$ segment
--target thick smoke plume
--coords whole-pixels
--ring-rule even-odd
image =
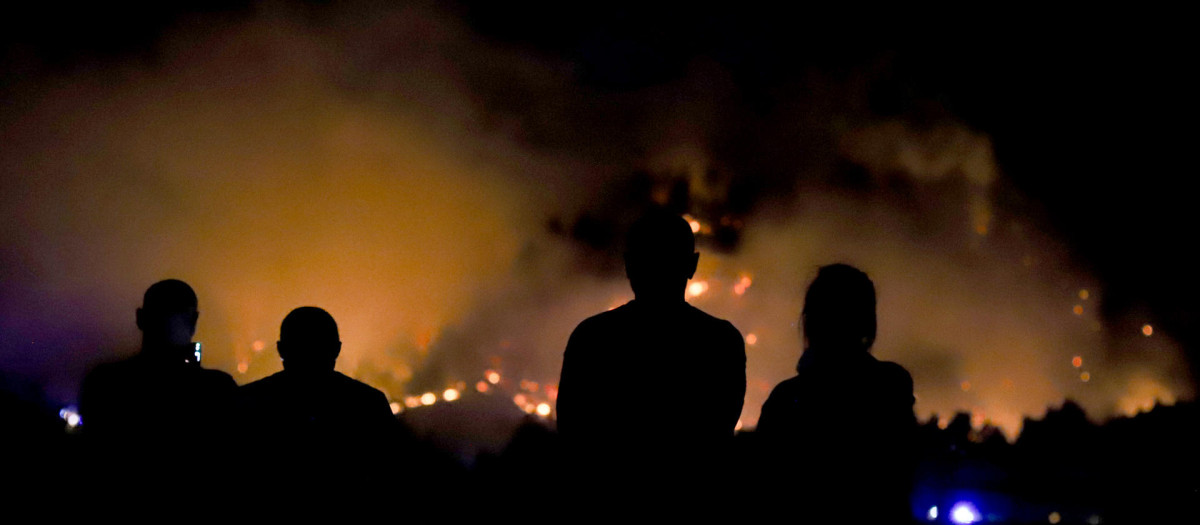
[[[68,403],[87,368],[136,349],[133,313],[146,286],[165,277],[183,278],[198,290],[206,365],[229,371],[243,384],[280,369],[273,348],[281,318],[296,305],[324,306],[340,323],[344,349],[338,368],[383,388],[394,398],[479,381],[487,368],[544,385],[556,383],[563,345],[576,322],[631,298],[619,269],[620,227],[652,203],[681,205],[697,223],[703,256],[691,302],[732,322],[754,341],[747,346],[750,383],[743,423],[752,426],[771,386],[789,376],[802,347],[796,324],[805,287],[819,265],[844,261],[868,271],[879,289],[880,331],[875,353],[913,371],[921,416],[968,410],[1014,434],[1022,421],[1071,396],[1096,415],[1127,413],[1191,394],[1177,346],[1164,334],[1144,335],[1141,318],[1103,323],[1097,307],[1105,291],[1009,186],[995,164],[990,140],[938,108],[918,118],[873,115],[859,99],[866,71],[839,77],[814,72],[766,116],[747,109],[732,78],[717,64],[698,59],[676,81],[614,93],[578,83],[570,63],[488,42],[448,13],[418,6],[315,18],[271,8],[236,21],[204,21],[175,28],[146,55],[63,72],[38,69],[11,87],[13,101],[0,111],[3,249],[0,253],[3,367],[47,384],[55,398]],[[653,402],[632,391],[613,394],[632,409],[653,409]]]

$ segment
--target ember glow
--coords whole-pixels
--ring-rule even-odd
[[[384,8],[365,31],[352,18],[317,22],[286,10],[167,32],[152,62],[130,58],[104,67],[46,72],[12,88],[13,101],[0,110],[4,282],[0,294],[3,367],[43,379],[53,395],[68,404],[87,368],[136,348],[133,313],[147,284],[166,277],[185,279],[199,292],[205,365],[229,371],[243,384],[281,369],[273,347],[283,315],[298,305],[321,305],[337,319],[344,346],[338,368],[389,393],[396,411],[481,393],[504,392],[524,411],[549,416],[566,339],[579,320],[632,299],[620,270],[619,249],[583,236],[580,217],[595,218],[601,231],[623,225],[621,211],[670,200],[681,186],[702,257],[686,293],[693,305],[734,323],[747,339],[749,385],[742,422],[752,428],[771,387],[791,375],[803,343],[797,326],[803,290],[819,265],[844,261],[866,270],[879,288],[878,357],[899,362],[913,373],[921,418],[969,410],[1013,435],[1023,420],[1073,397],[1094,415],[1129,414],[1194,395],[1177,342],[1145,321],[1101,318],[1105,288],[1037,216],[1015,209],[990,138],[942,109],[926,120],[870,113],[851,80],[807,79],[773,119],[806,127],[772,132],[770,143],[780,146],[782,167],[737,160],[718,139],[739,133],[724,127],[740,94],[705,62],[654,88],[617,95],[574,84],[571,64],[485,43],[465,22],[432,7]],[[763,170],[803,183],[732,206],[737,187],[755,187]],[[852,166],[862,189],[826,183],[840,166]],[[641,203],[620,200],[634,182],[652,185]]]

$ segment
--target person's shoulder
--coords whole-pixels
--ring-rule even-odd
[[[84,385],[93,387],[110,385],[117,386],[126,386],[137,381],[146,375],[145,367],[141,366],[136,355],[117,361],[111,361],[102,363],[96,366],[85,376]]]
[[[237,384],[230,374],[221,370],[200,368],[199,375],[204,382],[216,388],[223,388],[232,389],[237,388]]]
[[[357,398],[370,399],[384,399],[386,402],[386,395],[381,391],[367,384],[335,371],[333,377],[338,389],[351,395]]]
[[[96,399],[107,397],[107,392],[120,385],[126,385],[130,383],[120,378],[124,375],[124,368],[117,362],[106,362],[95,366],[85,375],[81,387],[80,395],[82,404],[89,405]]]
[[[907,400],[909,405],[916,402],[913,395],[914,383],[910,373],[902,366],[896,363],[888,361],[877,361],[875,369],[876,383],[880,387],[881,391],[898,400],[902,399]]]
[[[729,321],[709,314],[687,303],[685,313],[690,319],[690,324],[696,327],[696,330],[705,333],[707,337],[711,337],[717,340],[734,341],[740,346],[743,340],[741,332]]]
[[[601,329],[604,327],[624,323],[633,315],[633,308],[632,303],[626,303],[617,307],[591,316],[582,321],[575,330],[586,329]]]
[[[89,371],[85,377],[85,382],[101,382],[107,380],[112,377],[124,374],[128,366],[124,361],[117,361],[115,362],[107,362],[101,363],[95,366]]]
[[[911,391],[913,385],[913,381],[910,373],[901,365],[897,363],[888,361],[877,361],[876,368],[876,374],[881,382],[901,388],[906,387]]]
[[[798,377],[792,377],[777,384],[771,391],[761,409],[759,424],[759,430],[777,430],[781,422],[784,426],[795,417],[794,413],[799,405],[806,397],[802,392],[803,381]]]
[[[238,387],[239,393],[245,395],[252,395],[274,390],[278,388],[283,372],[278,372],[274,374]]]
[[[146,367],[140,355],[136,354],[118,360],[105,362],[98,365],[92,371],[92,375],[111,376],[115,376],[141,373]]]
[[[572,332],[571,338],[577,340],[582,339],[591,339],[600,334],[611,333],[630,322],[631,309],[630,302],[624,305],[589,317],[579,323]]]
[[[794,393],[802,389],[803,381],[799,376],[794,376],[781,382],[774,387],[768,397],[768,399],[777,399],[781,398],[788,399],[796,397]]]
[[[692,322],[711,327],[715,329],[740,333],[732,323],[727,320],[714,316],[690,304],[685,303],[685,315],[691,318]]]

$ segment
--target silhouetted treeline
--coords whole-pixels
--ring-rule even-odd
[[[969,414],[958,413],[943,430],[935,417],[923,424],[920,431],[920,459],[913,502],[915,514],[926,516],[929,508],[937,504],[943,516],[958,501],[971,500],[983,514],[994,513],[1008,523],[1160,523],[1194,514],[1200,501],[1200,449],[1200,410],[1195,402],[1181,402],[1173,406],[1159,405],[1147,413],[1113,419],[1101,425],[1090,421],[1081,407],[1069,400],[1040,419],[1026,419],[1015,443],[1009,443],[996,427],[972,428]]]

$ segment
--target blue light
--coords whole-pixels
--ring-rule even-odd
[[[933,521],[937,520],[939,513],[939,508],[935,505],[929,508],[927,512],[926,517],[928,521]]]
[[[59,411],[59,415],[67,424],[69,428],[73,429],[81,425],[82,421],[81,417],[74,406],[64,408]]]
[[[953,505],[950,511],[950,520],[954,523],[962,525],[968,525],[980,521],[981,517],[980,513],[974,504],[965,501],[961,501]]]

